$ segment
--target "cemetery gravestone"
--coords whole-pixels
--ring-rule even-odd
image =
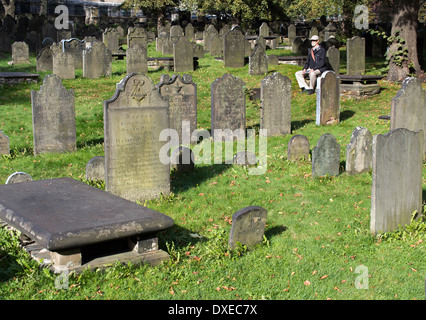
[[[165,129],[170,128],[169,121],[169,102],[160,95],[150,79],[144,75],[130,74],[125,77],[117,86],[116,92],[110,100],[104,101],[105,170],[105,179],[106,191],[132,201],[139,201],[143,203],[146,200],[159,197],[161,194],[166,195],[170,193],[170,165],[164,165],[159,158],[160,151],[166,142],[159,141],[160,133]]]
[[[210,37],[210,55],[213,56],[221,56],[223,51],[223,43],[222,36],[218,35],[220,34],[213,33]]]
[[[176,171],[180,173],[192,171],[194,168],[194,155],[191,149],[181,146],[179,147],[174,149],[171,154],[171,169]]]
[[[184,36],[182,28],[178,25],[173,25],[170,30],[170,37],[172,44],[176,43],[179,39],[180,38]],[[188,39],[187,39],[188,41],[190,40]]]
[[[350,142],[346,148],[346,170],[349,174],[353,174],[362,173],[368,171],[372,168],[372,140],[373,138],[370,132],[366,128],[362,127],[356,127],[352,133]]]
[[[347,75],[361,75],[365,74],[365,38],[359,37],[358,35],[347,40]]]
[[[103,156],[98,156],[91,158],[87,164],[86,165],[86,180],[93,181],[101,180],[105,180],[105,157]]]
[[[187,38],[182,36],[173,44],[174,72],[184,72],[193,71],[194,69],[193,49],[192,44]]]
[[[232,131],[240,129],[245,136],[246,120],[246,115],[245,94],[244,92],[245,84],[243,80],[228,73],[220,78],[217,78],[211,85],[211,122],[213,137],[215,136],[215,130],[218,129],[224,130],[228,129]]]
[[[192,24],[190,23],[189,23],[185,26],[185,30],[184,34],[186,38],[190,41],[194,41],[195,39],[194,28]]]
[[[134,73],[148,74],[148,65],[147,48],[139,44],[133,44],[132,47],[126,50],[126,60],[127,74]]]
[[[296,37],[296,29],[295,25],[291,24],[288,27],[288,36],[289,42],[291,45]]]
[[[74,57],[75,69],[82,69],[83,67],[83,51],[85,48],[86,44],[85,42],[75,38],[72,39],[62,40],[61,43],[63,50],[63,52],[66,52],[71,53]]]
[[[103,35],[103,41],[106,47],[113,53],[114,53],[118,52],[119,48],[119,37],[118,30],[114,28],[108,28],[103,32],[102,37]]]
[[[11,64],[15,65],[19,64],[23,64],[30,63],[29,58],[29,48],[28,46],[25,42],[21,41],[17,41],[19,42],[14,42],[12,45],[12,60]]]
[[[333,46],[328,49],[326,54],[328,61],[329,65],[330,65],[333,72],[337,75],[339,74],[340,66],[340,50],[337,48]]]
[[[304,44],[302,37],[295,37],[292,43],[292,53],[296,55],[300,55],[304,54],[303,49],[303,42]]]
[[[90,47],[83,51],[83,77],[86,78],[96,79],[102,76],[110,76],[112,72],[112,66],[111,68],[112,60],[112,54],[110,50],[106,48],[104,43],[100,41],[94,41]]]
[[[212,34],[218,34],[218,32],[216,28],[212,25],[209,25],[209,26],[207,29],[204,33],[204,38],[203,36],[204,42],[203,40],[204,49],[206,52],[210,52],[211,46],[210,42]]]
[[[338,176],[339,172],[340,160],[340,146],[337,142],[336,138],[330,133],[324,133],[320,138],[315,146],[312,151],[312,177],[334,176]]]
[[[233,160],[233,164],[247,166],[252,165],[256,165],[258,161],[256,157],[252,152],[248,151],[240,151],[234,156]]]
[[[8,177],[5,183],[6,184],[12,184],[26,182],[33,181],[33,178],[28,174],[24,172],[16,172],[14,173]]]
[[[232,219],[232,225],[230,233],[228,242],[231,249],[237,247],[238,243],[246,246],[250,248],[259,243],[263,241],[265,227],[266,225],[267,212],[264,208],[255,206],[251,206],[242,209],[233,214]]]
[[[204,50],[203,46],[199,44],[195,44],[193,47],[193,55],[194,57],[198,57],[199,59],[204,58]]]
[[[340,119],[340,84],[339,80],[336,75],[333,71],[326,71],[318,78],[317,85],[316,108],[316,125],[327,125],[339,123]]]
[[[426,92],[422,87],[422,82],[417,78],[411,77],[405,79],[402,83],[401,88],[396,95],[391,101],[391,113],[390,130],[398,128],[406,128],[412,131],[423,130],[424,137],[423,142],[423,149],[425,153],[424,157],[426,158]]]
[[[131,48],[132,45],[137,43],[145,47],[147,47],[148,42],[147,41],[147,35],[145,29],[141,27],[130,27],[128,28],[127,41],[127,48]]]
[[[279,60],[277,56],[275,55],[268,55],[268,65],[279,65]]]
[[[54,75],[48,75],[43,79],[43,84],[38,92],[32,90],[31,96],[33,123],[34,147],[34,154],[47,153],[55,153],[72,152],[76,150],[76,126],[75,117],[74,94],[72,88],[68,91],[63,85],[59,76]]]
[[[259,28],[259,36],[268,37],[270,32],[270,30],[268,24],[265,22],[263,22],[261,26]]]
[[[48,47],[46,47],[41,50],[37,56],[36,61],[36,70],[37,72],[48,71],[52,71],[53,69],[53,51]]]
[[[0,130],[0,154],[9,155],[10,153],[10,146],[9,137],[7,136]]]
[[[161,32],[156,39],[156,51],[161,52],[163,52],[163,46],[164,44],[166,39],[168,39],[168,36],[166,32]]]
[[[402,226],[410,224],[412,216],[415,210],[418,214],[422,213],[422,181],[423,159],[423,131],[414,132],[404,128],[399,128],[389,132],[384,135],[379,134],[374,136],[372,145],[373,153],[373,158],[372,165],[373,169],[372,182],[370,231],[374,235],[379,233],[396,231],[400,225]]]
[[[255,45],[254,49],[252,53],[249,58],[249,74],[252,75],[263,75],[267,73],[268,71],[268,57],[265,51],[265,47],[261,45]]]
[[[267,136],[285,135],[291,133],[291,81],[288,77],[284,76],[277,72],[264,78],[261,82],[261,96],[260,129],[267,129]]]
[[[234,27],[232,30],[227,33],[224,37],[223,56],[224,54],[224,66],[227,68],[237,68],[244,67],[245,49],[245,38],[243,33],[239,29]]]
[[[183,141],[183,137],[191,137],[191,135],[197,128],[197,85],[192,81],[192,77],[188,74],[184,74],[183,76],[173,75],[171,78],[167,75],[163,75],[158,86],[161,95],[169,101],[170,128],[176,130],[179,135],[179,144],[188,144],[192,142],[188,141]]]
[[[75,66],[74,57],[72,53],[67,52],[63,52],[60,44],[55,44],[51,46],[51,48],[53,53],[52,72],[57,75],[62,79],[75,79]]]
[[[287,151],[287,159],[290,161],[295,162],[301,160],[309,160],[310,156],[310,148],[309,141],[307,137],[302,135],[294,135],[290,140],[288,144]]]

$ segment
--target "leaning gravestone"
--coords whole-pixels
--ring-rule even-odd
[[[224,46],[223,50],[224,60],[224,66],[227,68],[237,68],[244,67],[245,49],[245,37],[239,28],[234,27],[232,30],[227,33],[224,37]]]
[[[211,84],[211,120],[212,136],[215,137],[215,130],[221,129],[222,130],[229,130],[233,131],[238,130],[242,130],[242,132],[245,136],[246,120],[246,109],[244,87],[245,89],[245,84],[243,80],[228,73],[217,79]]]
[[[90,47],[83,51],[83,77],[86,78],[94,79],[98,78],[102,76],[110,76],[112,72],[112,55],[111,51],[107,48],[103,42],[99,41],[94,41]]]
[[[37,56],[36,61],[36,70],[37,72],[48,71],[52,71],[53,69],[53,51],[48,47],[46,47],[41,50]]]
[[[294,135],[290,140],[288,144],[287,151],[287,158],[289,161],[296,162],[300,160],[309,160],[310,156],[310,148],[309,141],[307,137],[303,135]]]
[[[267,136],[285,135],[291,133],[291,81],[288,77],[284,76],[277,72],[264,78],[261,82],[261,100],[260,123],[260,129],[267,129]]]
[[[5,183],[6,184],[11,184],[25,182],[33,181],[33,178],[28,174],[24,172],[16,172],[14,173],[8,177]]]
[[[337,76],[339,74],[340,66],[340,50],[334,46],[331,46],[327,51],[326,56],[328,60],[328,62],[331,67],[332,71],[334,71]]]
[[[353,174],[362,173],[368,171],[372,168],[372,140],[373,138],[369,130],[363,127],[356,127],[352,133],[350,142],[346,148],[346,170],[349,174]]]
[[[185,37],[181,35],[173,44],[173,48],[174,70],[176,72],[190,72],[194,70],[193,50],[192,43]]]
[[[316,125],[327,125],[339,123],[340,119],[340,84],[339,80],[336,75],[333,71],[325,71],[317,81],[316,112]]]
[[[126,50],[126,62],[127,74],[134,73],[148,74],[148,65],[147,48],[137,43],[132,45],[132,47]]]
[[[76,126],[75,117],[74,94],[72,88],[68,91],[63,85],[59,76],[54,75],[48,75],[43,79],[43,84],[38,92],[32,90],[31,95],[33,123],[34,147],[34,154],[47,153],[55,153],[72,152],[76,150]]]
[[[330,133],[324,133],[320,138],[315,146],[312,151],[312,177],[334,176],[338,176],[339,172],[340,160],[340,146],[337,142],[336,138]]]
[[[91,158],[87,164],[86,165],[86,180],[92,181],[101,180],[105,180],[105,157],[103,156],[98,156]]]
[[[422,82],[417,78],[411,77],[405,79],[396,95],[391,101],[391,115],[390,130],[398,128],[406,128],[412,131],[423,130],[424,137],[423,142],[424,157],[426,160],[426,92],[422,87]]]
[[[10,153],[10,146],[9,137],[7,136],[0,130],[0,154],[9,155]]]
[[[358,35],[347,40],[347,75],[361,75],[365,74],[365,38],[359,37]]]
[[[249,74],[252,75],[263,75],[267,73],[268,71],[268,57],[265,50],[265,47],[261,45],[255,45],[254,49],[250,56],[249,57]]]
[[[267,214],[267,210],[261,207],[254,206],[250,206],[240,210],[233,214],[232,219],[232,226],[230,231],[228,244],[231,249],[237,248],[238,244],[244,245],[250,248],[257,244],[262,242],[264,237],[264,232],[266,225]]]
[[[398,227],[410,224],[412,216],[415,210],[418,214],[422,213],[423,142],[423,131],[414,132],[404,128],[400,128],[391,131],[384,135],[379,134],[373,137],[373,160],[372,165],[373,169],[372,182],[370,231],[373,235],[379,233],[396,231]]]
[[[15,65],[19,64],[23,64],[30,63],[29,58],[29,48],[28,46],[25,42],[21,41],[17,41],[19,42],[14,42],[12,45],[12,59],[11,64]]]
[[[190,140],[191,135],[197,128],[197,85],[192,81],[192,77],[188,74],[184,74],[183,76],[175,75],[171,77],[167,75],[163,75],[158,86],[161,95],[169,101],[170,128],[176,130],[179,136],[179,144],[189,145],[192,141],[183,141],[184,138]]]
[[[117,90],[112,98],[104,102],[104,126],[105,148],[105,179],[106,191],[132,201],[138,201],[142,203],[147,200],[159,197],[161,194],[166,195],[170,193],[170,164],[164,165],[160,160],[160,152],[166,143],[159,140],[160,133],[164,130],[169,128],[169,105],[167,100],[160,95],[150,79],[146,75],[129,74],[117,86]]]

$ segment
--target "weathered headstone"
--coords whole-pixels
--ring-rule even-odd
[[[270,29],[267,23],[265,22],[263,22],[261,26],[259,28],[259,36],[268,37],[270,32]]]
[[[252,75],[263,75],[267,73],[268,71],[268,57],[265,50],[265,47],[261,45],[255,45],[254,49],[252,53],[249,58],[249,74]]]
[[[60,43],[64,52],[70,53],[74,56],[75,68],[76,69],[82,69],[83,67],[83,51],[86,47],[86,42],[75,38],[73,38],[71,39],[62,40]]]
[[[195,44],[193,47],[193,55],[194,57],[198,57],[199,59],[204,58],[204,50],[203,46],[199,44]]]
[[[340,50],[337,48],[333,46],[327,50],[326,56],[328,60],[328,62],[331,67],[332,71],[334,71],[337,76],[339,74],[340,66]]]
[[[174,69],[175,72],[189,72],[194,70],[193,49],[192,44],[185,36],[181,36],[174,42],[173,47]]]
[[[0,130],[0,154],[9,155],[10,153],[10,146],[9,137],[7,136]]]
[[[72,152],[76,150],[76,124],[75,117],[74,94],[72,89],[68,90],[63,86],[60,76],[53,74],[45,77],[39,91],[32,90],[31,96],[33,123],[34,147],[34,154],[47,153],[55,153]]]
[[[373,138],[369,130],[363,127],[356,127],[352,133],[350,142],[346,148],[346,170],[349,174],[353,174],[362,173],[368,171],[372,168],[372,142]]]
[[[324,40],[327,41],[329,40],[331,36],[335,36],[337,31],[337,29],[333,23],[331,22],[325,27],[324,32]]]
[[[405,79],[402,83],[401,88],[396,95],[391,101],[391,113],[390,130],[398,128],[406,128],[413,131],[423,130],[424,137],[423,142],[423,149],[425,153],[424,157],[426,160],[426,92],[422,87],[422,82],[417,78],[411,77]]]
[[[169,104],[167,99],[163,98],[147,76],[136,74],[129,74],[117,86],[116,92],[110,100],[104,101],[105,170],[105,179],[106,191],[132,201],[139,201],[143,203],[146,200],[158,197],[162,194],[166,195],[170,193],[170,164],[164,165],[159,158],[160,151],[166,143],[159,139],[161,131],[169,128]]]
[[[212,33],[213,34],[218,34],[218,32],[216,28],[212,25],[209,25],[204,33],[203,38],[203,42],[204,50],[208,52],[209,52],[211,47],[210,42]]]
[[[118,52],[119,46],[119,37],[118,30],[114,28],[108,28],[103,32],[102,37],[103,35],[103,41],[106,47],[113,53]]]
[[[245,89],[245,84],[243,80],[228,73],[217,79],[211,84],[211,125],[213,136],[214,138],[216,129],[226,130],[228,129],[232,131],[240,129],[245,135],[246,121],[246,109],[244,87]]]
[[[167,39],[169,38],[168,34],[166,32],[162,32],[160,33],[159,33],[157,38],[156,39],[156,51],[161,52],[163,52],[163,46],[166,40]]]
[[[28,174],[24,172],[15,172],[8,177],[5,183],[6,184],[11,184],[25,182],[33,181],[33,178]]]
[[[126,62],[127,74],[134,73],[148,74],[148,65],[147,48],[139,44],[133,44],[132,47],[126,50]]]
[[[64,29],[61,29],[57,30],[57,42],[62,42],[60,41],[68,39],[72,38],[72,32],[70,30]]]
[[[30,63],[29,58],[29,48],[27,44],[25,42],[21,41],[17,41],[12,44],[12,59],[11,64],[15,65],[20,64]]]
[[[105,180],[105,157],[103,156],[98,156],[91,158],[86,165],[86,180],[93,181],[99,180],[101,181]]]
[[[179,147],[174,149],[171,153],[171,170],[175,170],[180,173],[192,171],[194,168],[194,155],[191,149],[186,147],[181,146]]]
[[[277,56],[275,55],[268,55],[268,65],[279,65],[279,60]]]
[[[423,132],[419,131],[415,132],[409,130],[405,128],[400,128],[391,131],[384,135],[379,134],[373,137],[373,160],[372,164],[373,168],[371,202],[371,213],[370,230],[373,235],[379,233],[396,231],[398,227],[410,224],[412,216],[415,210],[418,214],[422,214],[423,146]]]
[[[141,27],[130,27],[128,28],[127,41],[127,48],[129,48],[134,44],[138,43],[143,46],[147,48],[147,35],[145,29]]]
[[[261,82],[261,101],[260,124],[260,129],[267,129],[267,136],[285,135],[291,133],[291,81],[288,77],[284,76],[277,72],[264,78]]]
[[[195,40],[194,28],[192,24],[190,23],[188,23],[185,27],[184,35],[188,40],[193,41]]]
[[[94,41],[90,47],[83,51],[83,77],[86,78],[96,79],[102,76],[110,76],[112,72],[112,54],[110,50],[106,48],[104,43],[100,41]]]
[[[320,138],[315,146],[312,151],[312,177],[334,176],[338,176],[339,172],[340,162],[340,146],[337,142],[336,138],[330,133],[324,133]]]
[[[223,40],[221,35],[214,33],[210,36],[210,55],[213,56],[221,56],[223,51]]]
[[[303,44],[304,42],[302,37],[296,36],[298,37],[295,37],[292,43],[292,53],[296,55],[301,55],[306,53],[304,52],[303,51]]]
[[[291,24],[288,27],[288,36],[289,42],[291,45],[296,37],[296,29],[295,25]]]
[[[227,33],[224,37],[224,46],[223,50],[224,60],[224,66],[227,68],[237,68],[244,67],[245,49],[245,37],[239,28],[234,27],[232,30]]]
[[[184,74],[183,76],[175,75],[171,77],[167,75],[163,75],[158,86],[160,91],[160,94],[169,101],[170,128],[176,130],[179,135],[179,144],[188,144],[192,142],[188,141],[183,142],[183,137],[191,137],[191,135],[197,128],[197,85],[192,81],[192,77],[188,74]]]
[[[347,40],[347,51],[346,49],[347,57],[347,75],[361,75],[365,74],[365,38],[359,37],[358,35]]]
[[[339,80],[336,75],[333,71],[325,71],[317,81],[316,114],[316,125],[326,125],[339,123],[340,119],[340,84]]]
[[[184,34],[182,28],[178,25],[173,25],[170,29],[170,38],[172,42],[172,44],[176,43],[179,39],[180,38],[184,36]],[[188,41],[190,40],[188,39],[187,39]]]
[[[229,236],[229,240],[228,244],[231,249],[237,247],[239,243],[246,246],[250,248],[257,244],[261,243],[263,241],[265,226],[266,228],[267,210],[261,207],[254,206],[250,206],[240,210],[233,214],[232,219],[232,225],[231,230]]]
[[[287,151],[287,158],[289,161],[296,162],[300,160],[309,160],[310,156],[310,148],[309,141],[307,137],[303,135],[294,135],[290,140],[288,144]]]
[[[68,52],[63,52],[61,44],[54,43],[51,47],[53,53],[52,72],[57,75],[62,79],[75,79],[75,59],[72,53]]]
[[[36,70],[37,72],[48,71],[52,71],[53,69],[53,51],[48,47],[46,47],[41,50],[37,56],[36,61]]]

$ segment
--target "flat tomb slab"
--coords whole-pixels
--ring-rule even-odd
[[[133,237],[142,238],[151,238],[153,234],[169,228],[174,225],[173,219],[165,215],[122,198],[70,178],[57,178],[59,179],[40,180],[0,186],[0,218],[17,229],[49,251],[65,251],[114,240]]]
[[[356,96],[361,96],[365,95],[367,96],[377,94],[380,92],[380,86],[378,81],[384,78],[384,76],[370,75],[339,75],[337,76],[340,81],[340,90],[342,94],[348,94]]]
[[[22,72],[0,72],[0,84],[13,84],[25,82],[37,82],[39,78],[39,74],[30,73]]]

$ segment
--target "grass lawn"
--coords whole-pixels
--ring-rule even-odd
[[[353,176],[344,173],[345,151],[353,130],[358,126],[366,127],[374,135],[388,133],[390,122],[377,117],[390,114],[391,101],[401,85],[381,80],[381,94],[365,99],[341,98],[341,123],[333,126],[315,126],[316,96],[300,94],[294,74],[302,67],[281,64],[270,65],[268,74],[279,72],[292,80],[292,134],[267,138],[267,171],[262,175],[249,175],[246,168],[230,165],[198,165],[192,173],[171,173],[172,194],[143,204],[173,218],[176,226],[159,235],[160,247],[170,254],[171,259],[159,266],[116,264],[105,270],[91,271],[69,275],[67,287],[61,290],[54,287],[57,276],[42,268],[19,248],[18,235],[4,227],[0,227],[0,299],[109,299],[198,300],[247,299],[366,300],[421,300],[425,297],[426,255],[425,222],[413,223],[407,230],[382,236],[370,236],[371,172]],[[39,90],[41,83],[0,87],[0,130],[10,138],[11,155],[0,158],[0,183],[4,183],[9,175],[17,171],[23,171],[31,175],[34,180],[67,177],[84,181],[86,164],[94,156],[104,155],[103,142],[103,101],[113,97],[117,84],[125,75],[125,60],[115,60],[112,67],[112,76],[94,80],[82,78],[82,70],[77,70],[75,80],[63,80],[64,87],[75,91],[75,101],[78,150],[74,153],[33,155],[31,90]],[[322,134],[333,133],[341,147],[341,174],[335,178],[312,178],[310,161],[295,163],[287,162],[287,145],[292,135],[301,134],[309,138],[311,151]],[[223,63],[206,54],[195,71],[190,73],[197,86],[198,98],[198,129],[210,129],[210,84],[227,72],[239,77],[246,83],[247,92],[259,86],[264,76],[248,75],[248,65],[240,69],[224,68]],[[264,207],[268,212],[264,241],[251,250],[242,247],[231,251],[226,248],[232,215],[240,209],[251,205]],[[249,99],[247,94],[247,128],[259,128],[260,101]],[[0,71],[20,71],[35,72],[35,56],[31,56],[31,65],[9,67],[10,55],[0,54]],[[384,65],[384,59],[367,59],[367,74],[376,74]],[[150,69],[148,75],[157,85],[162,74],[171,72]],[[288,50],[268,50],[267,54],[288,55]],[[151,43],[148,53],[151,57],[160,55]],[[345,52],[342,48],[341,72],[345,73]],[[50,72],[44,72],[39,75],[41,80]]]

